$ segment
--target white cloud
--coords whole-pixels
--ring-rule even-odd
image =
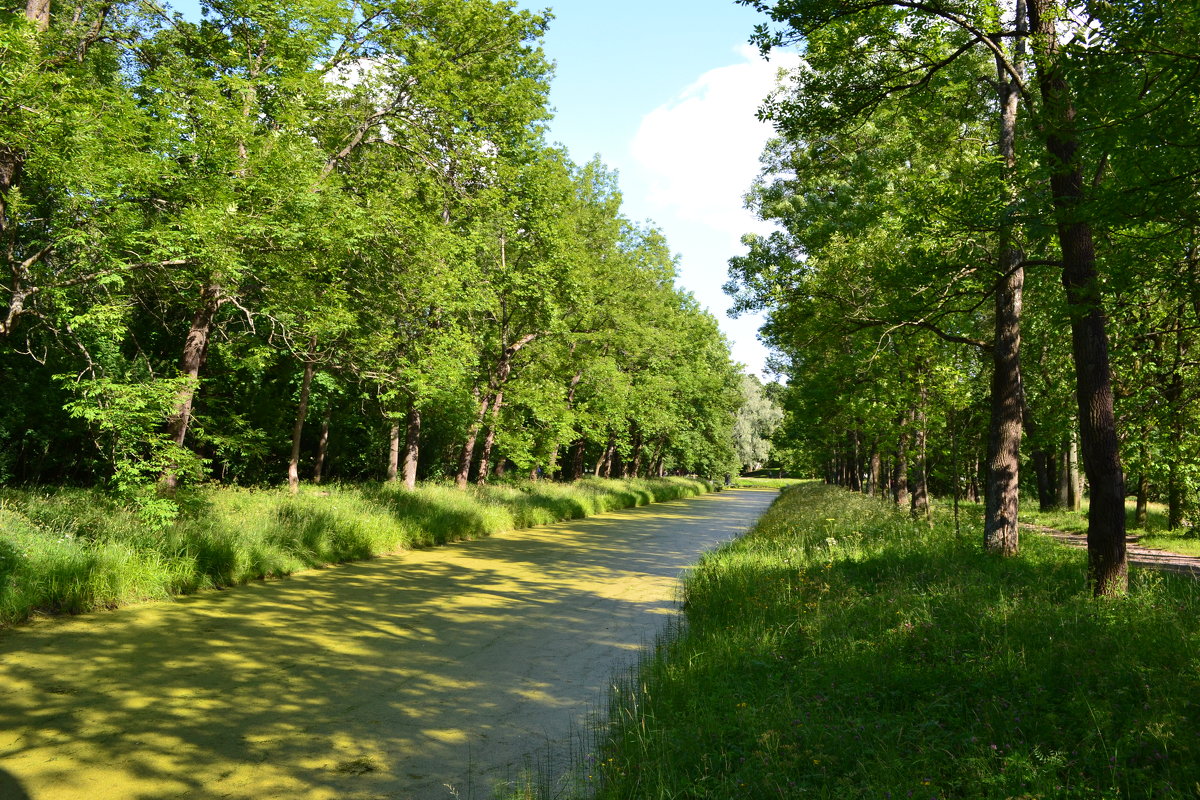
[[[706,72],[671,101],[643,117],[630,150],[651,183],[648,202],[660,210],[737,235],[761,226],[742,207],[742,198],[759,172],[759,156],[773,129],[756,118],[756,111],[775,85],[779,69],[796,67],[799,55],[779,52],[766,61],[752,48],[746,45],[737,50],[743,61]]]

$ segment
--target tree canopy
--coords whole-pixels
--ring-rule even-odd
[[[597,160],[580,166],[544,137],[550,67],[539,46],[550,18],[503,0],[279,0],[205,0],[197,22],[154,3],[51,1],[0,10],[0,224],[3,305],[0,311],[0,482],[104,482],[155,515],[173,514],[173,493],[201,478],[243,483],[363,478],[489,480],[499,475],[721,473],[737,467],[731,436],[741,379],[713,318],[675,284],[676,262],[660,232],[625,219],[615,175]]]
[[[1121,592],[1125,583],[1125,469],[1132,468],[1140,506],[1153,496],[1168,500],[1174,525],[1195,511],[1193,467],[1200,457],[1188,429],[1197,398],[1188,390],[1196,311],[1197,103],[1200,93],[1195,9],[1174,4],[1131,2],[850,2],[741,0],[767,15],[753,37],[763,50],[790,44],[802,47],[804,65],[787,78],[761,111],[779,132],[763,156],[764,172],[748,198],[760,217],[778,223],[776,234],[747,237],[747,253],[732,259],[729,289],[740,308],[768,310],[765,330],[789,379],[787,432],[797,458],[837,480],[910,501],[922,496],[926,477],[939,491],[987,497],[987,546],[1015,553],[1017,488],[1022,481],[1043,506],[1076,502],[1078,452],[1090,494],[1089,565],[1096,593]]]

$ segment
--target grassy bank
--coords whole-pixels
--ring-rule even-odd
[[[601,747],[578,776],[602,798],[1048,798],[1195,797],[1200,781],[1200,587],[1192,580],[1135,569],[1129,597],[1111,601],[1092,600],[1085,585],[1085,553],[1060,547],[1042,537],[1024,536],[1021,556],[1006,561],[981,553],[978,524],[965,525],[960,538],[946,519],[929,529],[871,499],[816,484],[788,489],[752,533],[704,559],[686,585],[686,629],[656,650],[616,691]]]
[[[476,487],[463,491],[444,485],[428,485],[411,492],[394,485],[335,486],[305,490],[294,498],[284,491],[205,487],[187,500],[187,514],[165,530],[150,530],[133,514],[95,491],[64,489],[52,492],[0,489],[0,625],[19,623],[35,613],[75,613],[236,584],[326,564],[366,558],[400,549],[433,545],[703,493],[710,487],[697,479],[613,480],[586,479],[572,484],[538,483]]]

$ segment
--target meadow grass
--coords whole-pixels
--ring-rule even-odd
[[[1023,536],[1021,555],[1006,560],[983,552],[977,514],[958,533],[939,513],[932,528],[874,499],[821,485],[806,484],[786,490],[752,532],[705,557],[685,582],[686,620],[624,679],[615,681],[609,717],[594,755],[578,766],[579,777],[597,798],[980,798],[1108,798],[1195,797],[1200,788],[1200,587],[1195,580],[1134,568],[1127,598],[1093,600],[1085,582],[1086,555],[1041,537]]]
[[[297,570],[370,557],[406,548],[430,546],[697,494],[713,488],[704,481],[684,478],[605,480],[589,478],[566,485],[550,482],[473,486],[462,492],[451,486],[431,484],[409,491],[395,484],[306,487],[295,497],[280,489],[201,488],[184,499],[185,512],[173,525],[159,529],[148,527],[137,515],[98,491],[65,488],[52,491],[0,489],[0,627],[21,622],[36,613],[77,613],[285,575]]]
[[[1200,556],[1200,537],[1190,524],[1170,531],[1167,526],[1168,516],[1165,503],[1148,503],[1146,527],[1135,528],[1136,502],[1130,497],[1126,502],[1126,530],[1129,535],[1138,537],[1137,545],[1193,556]],[[1020,514],[1021,521],[1068,532],[1082,534],[1086,533],[1088,522],[1088,505],[1085,499],[1081,511],[1076,512],[1060,509],[1043,512],[1035,509],[1022,507]]]

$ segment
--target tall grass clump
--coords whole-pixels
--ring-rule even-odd
[[[750,534],[705,557],[685,584],[686,621],[614,689],[608,725],[588,776],[598,798],[1058,798],[1193,797],[1200,788],[1200,591],[1191,579],[1135,569],[1127,598],[1093,600],[1085,580],[1086,554],[1026,535],[1020,556],[1004,560],[982,552],[978,518],[955,533],[953,522],[939,517],[932,528],[876,500],[817,484],[789,488]]]
[[[410,491],[396,484],[309,488],[294,497],[281,489],[202,488],[182,501],[183,513],[169,525],[148,526],[143,516],[99,492],[73,488],[46,492],[0,489],[0,626],[23,622],[35,613],[76,613],[284,575],[302,569],[367,558],[407,548],[429,546],[590,515],[618,508],[698,494],[713,488],[701,480],[675,479],[586,480],[570,484],[543,482],[457,489],[432,483]]]

